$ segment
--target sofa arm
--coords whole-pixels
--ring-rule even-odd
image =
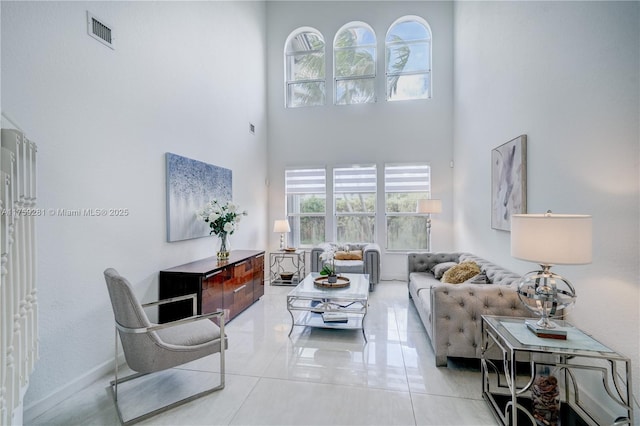
[[[432,328],[434,346],[444,353],[436,353],[436,357],[445,357],[450,355],[477,358],[481,358],[481,315],[490,315],[520,317],[532,317],[530,313],[519,300],[516,289],[512,287],[493,284],[473,284],[469,283],[455,284],[436,283],[431,288]]]

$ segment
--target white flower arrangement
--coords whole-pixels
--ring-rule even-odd
[[[324,261],[324,265],[322,270],[320,271],[320,275],[335,275],[335,267],[334,260],[336,252],[336,248],[332,246],[320,254],[320,259]]]
[[[196,211],[196,216],[201,220],[203,220],[208,223],[211,229],[210,234],[214,234],[220,237],[226,234],[231,235],[237,228],[237,226],[243,216],[247,216],[248,212],[246,210],[239,212],[239,207],[231,202],[221,203],[216,199],[213,199],[201,209]]]

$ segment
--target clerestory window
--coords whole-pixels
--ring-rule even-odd
[[[372,28],[364,22],[351,22],[342,27],[337,33],[334,40],[334,71],[335,105],[341,105],[367,103],[376,102],[375,84],[376,70],[376,37]]]
[[[297,29],[288,36],[285,46],[285,69],[286,74],[285,91],[286,107],[299,107],[325,105],[325,90],[326,83],[325,72],[325,43],[322,34],[313,28],[306,27]]]
[[[422,18],[415,16],[406,16],[399,19],[391,25],[385,40],[386,54],[386,96],[388,101],[423,99],[431,98],[431,31],[427,22]]]

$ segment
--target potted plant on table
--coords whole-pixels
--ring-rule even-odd
[[[232,234],[236,229],[242,217],[248,215],[247,210],[240,212],[238,206],[230,202],[220,202],[215,198],[195,213],[197,217],[209,224],[210,229],[210,235],[214,235],[218,236],[220,244],[217,254],[217,258],[221,260],[225,260],[229,258],[229,247],[228,236]]]
[[[321,271],[320,270],[320,275],[326,275],[329,283],[337,283],[337,275],[335,269],[335,248],[330,248],[322,253],[319,258],[325,262]]]

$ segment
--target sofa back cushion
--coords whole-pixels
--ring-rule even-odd
[[[448,262],[453,262],[458,263],[460,253],[408,253],[408,271],[415,272],[432,272],[432,269],[438,264]]]
[[[489,282],[493,284],[511,286],[517,287],[522,277],[506,269],[487,260],[471,254],[464,253],[460,255],[460,262],[468,261],[472,261],[478,264],[481,270],[485,272]]]
[[[437,264],[431,269],[431,271],[434,275],[436,279],[440,280],[447,271],[458,264],[457,262],[445,262]]]

